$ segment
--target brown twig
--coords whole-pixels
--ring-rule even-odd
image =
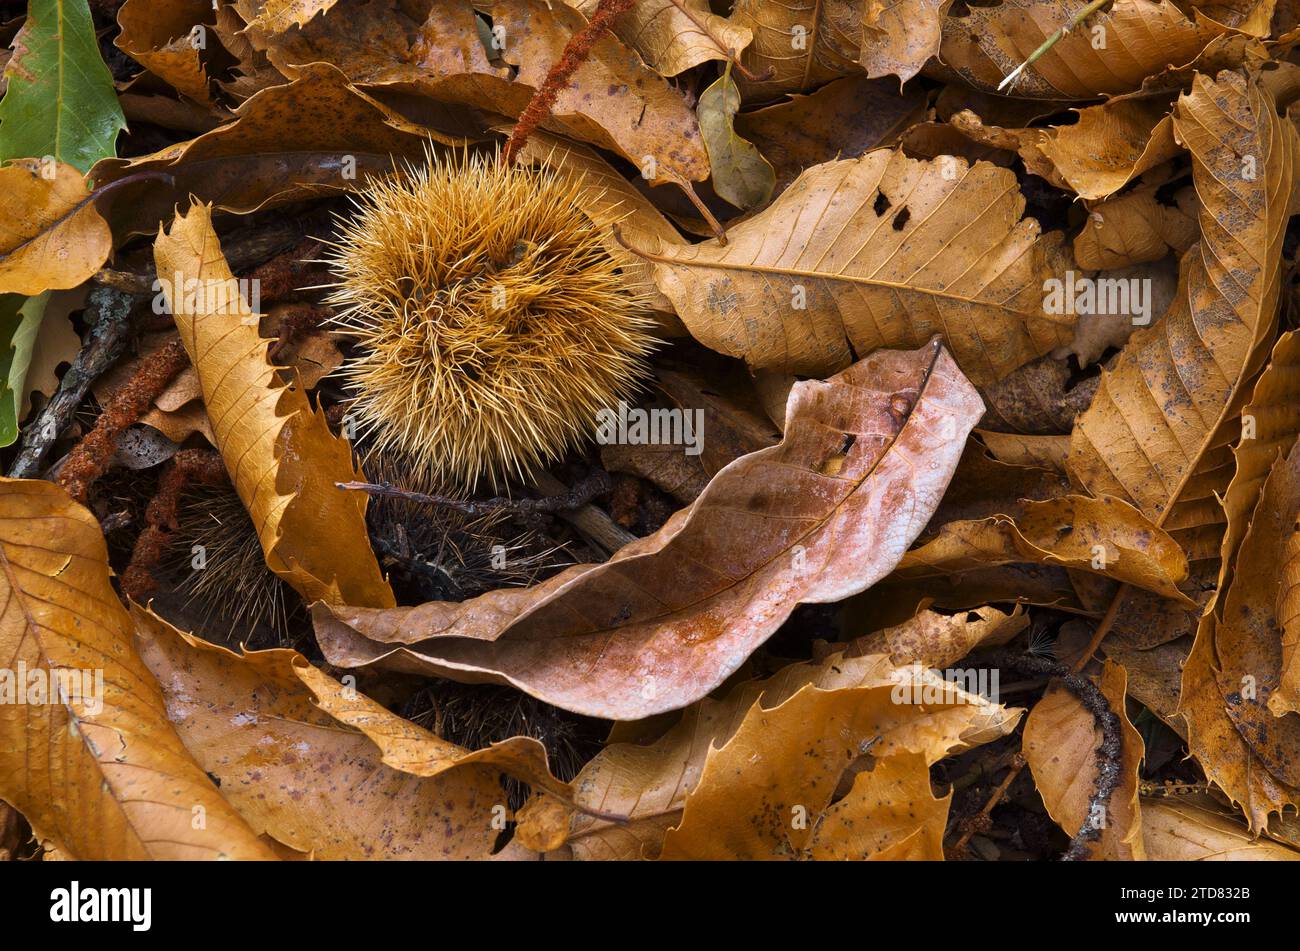
[[[125,385],[117,391],[104,407],[93,428],[73,449],[59,471],[57,481],[73,499],[84,504],[91,484],[108,468],[122,433],[145,413],[156,398],[189,363],[188,355],[178,335],[168,341],[163,347],[143,360],[140,366]]]
[[[233,273],[241,274],[291,247],[302,238],[303,232],[300,222],[292,218],[259,226],[247,233],[236,233],[223,243],[223,251]],[[95,276],[95,282],[135,296],[151,297],[158,292],[155,282],[157,273],[150,267],[143,273],[103,268]]]
[[[137,539],[128,565],[121,578],[122,592],[133,600],[142,601],[157,587],[152,571],[159,563],[177,527],[177,512],[182,492],[190,481],[216,486],[227,479],[224,463],[217,451],[208,449],[186,449],[176,453],[168,463],[160,479],[158,490],[146,509],[146,526]]]
[[[1127,584],[1121,583],[1113,596],[1107,611],[1098,624],[1088,644],[1072,669],[1076,672],[1082,670],[1091,659],[1112,627],[1127,594],[1129,589]]]
[[[1008,773],[995,789],[979,812],[963,821],[962,825],[963,831],[961,836],[949,851],[954,856],[960,857],[964,854],[970,839],[977,833],[989,826],[991,813],[1024,768],[1026,761],[1023,752],[1017,752],[1014,756]]]
[[[112,366],[124,350],[132,329],[130,317],[135,302],[133,297],[110,287],[96,286],[87,298],[86,317],[91,326],[87,341],[60,382],[57,390],[43,409],[25,428],[22,449],[9,470],[9,478],[34,478],[42,469],[45,458],[81,403],[91,383]]]
[[[695,191],[691,183],[674,175],[672,180],[676,182],[699,213],[713,233],[721,246],[727,245],[725,230],[707,206]],[[622,242],[621,236],[617,239]]]
[[[597,550],[609,556],[638,537],[616,524],[606,512],[592,504],[585,504],[569,510],[559,511],[558,516],[572,525],[585,540]],[[539,491],[555,494],[565,491],[565,485],[547,472],[541,472],[534,477],[535,486]]]
[[[1119,717],[1112,711],[1106,698],[1092,681],[1056,661],[1032,655],[998,651],[989,657],[989,663],[1028,676],[1057,678],[1080,702],[1102,729],[1103,740],[1096,753],[1097,774],[1084,822],[1061,857],[1061,861],[1076,861],[1087,858],[1089,844],[1100,840],[1102,827],[1092,821],[1092,817],[1103,812],[1120,780],[1122,743]],[[1023,769],[1027,761],[1019,754],[1017,761],[977,815],[988,817]],[[971,822],[953,848],[954,853],[961,853],[976,830]]]
[[[536,499],[511,499],[499,497],[486,500],[473,500],[416,492],[395,486],[390,483],[346,482],[334,483],[339,489],[364,491],[369,494],[455,509],[472,517],[479,517],[500,513],[519,515],[527,517],[573,510],[589,503],[592,498],[609,492],[612,487],[610,476],[599,469],[563,493]]]
[[[589,55],[594,45],[610,27],[614,17],[630,8],[636,0],[601,0],[586,26],[570,38],[559,59],[551,68],[542,84],[521,114],[502,152],[501,161],[507,165],[512,163],[519,151],[540,122],[549,116],[560,91]]]

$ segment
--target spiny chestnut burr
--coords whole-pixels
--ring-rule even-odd
[[[551,171],[500,163],[493,155],[464,154],[450,158],[436,157],[369,185],[356,199],[354,213],[342,221],[326,257],[336,279],[328,302],[340,309],[336,321],[355,346],[342,371],[355,399],[349,411],[359,430],[380,450],[410,459],[410,485],[472,489],[483,479],[495,487],[558,458],[594,428],[597,411],[631,394],[645,373],[645,358],[654,345],[646,300],[630,290],[602,242],[602,231],[580,210],[583,180]]]

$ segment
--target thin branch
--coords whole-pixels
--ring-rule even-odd
[[[725,230],[695,191],[691,183],[675,175],[671,178],[680,187],[713,232],[720,245],[727,245]],[[616,233],[616,237],[622,244],[622,239]]]
[[[1002,80],[996,89],[1000,92],[1014,84],[1027,68],[1043,56],[1069,32],[1107,4],[1111,0],[1092,0],[1064,25],[1052,34],[1022,63]]]
[[[57,390],[39,414],[25,427],[22,449],[8,472],[9,478],[33,478],[38,475],[50,450],[71,420],[92,382],[109,369],[123,352],[132,332],[131,313],[136,300],[130,295],[109,287],[97,286],[87,295],[86,318],[92,325],[87,341],[60,382]]]
[[[1026,676],[1055,677],[1075,696],[1102,730],[1103,740],[1096,753],[1097,775],[1083,824],[1073,837],[1061,861],[1076,861],[1087,858],[1089,844],[1100,840],[1102,828],[1091,821],[1092,817],[1107,808],[1110,798],[1120,782],[1121,770],[1122,735],[1119,717],[1112,711],[1104,695],[1092,681],[1057,661],[1031,655],[998,651],[989,656],[988,662],[999,667],[1009,669]],[[1022,771],[1026,762],[1021,754],[1009,774],[994,792],[978,815],[986,818]],[[955,853],[964,849],[975,829],[975,823],[970,823],[966,831],[952,849]]]
[[[561,494],[547,496],[539,499],[513,499],[498,497],[486,500],[473,500],[411,491],[388,483],[371,483],[358,481],[334,483],[339,489],[364,491],[368,494],[454,509],[472,517],[480,517],[500,513],[507,513],[526,517],[574,510],[588,503],[595,497],[610,492],[612,485],[609,475],[603,471],[597,471]]]

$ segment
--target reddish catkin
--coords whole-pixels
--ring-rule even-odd
[[[137,421],[170,383],[188,364],[188,356],[178,336],[146,358],[130,379],[105,405],[94,427],[74,448],[60,470],[57,481],[74,500],[84,504],[91,484],[107,469],[122,432]]]
[[[609,28],[614,18],[631,7],[636,0],[600,0],[598,7],[585,27],[570,38],[560,58],[548,73],[542,85],[532,98],[521,115],[502,153],[501,161],[507,165],[513,162],[517,153],[540,122],[549,116],[559,93],[580,65],[586,60],[594,45]]]
[[[168,463],[159,481],[158,490],[146,509],[146,526],[137,539],[130,562],[121,577],[122,592],[134,600],[141,601],[157,587],[152,571],[159,563],[177,527],[177,515],[181,495],[186,485],[192,481],[215,486],[226,480],[227,476],[221,456],[211,449],[188,449],[177,452]]]
[[[251,272],[248,279],[258,288],[259,300],[263,303],[284,299],[298,292],[304,283],[310,283],[310,276],[321,267],[313,259],[322,249],[322,244],[317,239],[305,238],[295,246],[260,265]]]

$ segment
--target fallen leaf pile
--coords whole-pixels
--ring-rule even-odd
[[[1291,0],[1048,2],[664,0],[0,0],[0,761],[0,857],[19,859],[966,860],[1300,860],[1300,796],[1300,328],[1300,10]],[[477,465],[418,412],[430,412],[404,362],[505,354],[578,379],[583,357],[535,315],[581,310],[577,286],[542,266],[571,234],[476,247],[473,222],[527,219],[516,207],[440,208],[470,236],[435,267],[413,267],[434,224],[404,212],[400,249],[352,224],[360,203],[393,195],[424,162],[449,171],[517,164],[512,196],[546,180],[574,197],[568,228],[655,348],[626,360],[632,395],[611,393],[587,432],[492,485],[456,481]],[[367,306],[399,327],[382,440],[353,417],[358,349],[334,267],[355,246],[443,284],[383,276]],[[513,391],[489,396],[520,413],[490,425],[502,438],[545,442],[564,410]],[[461,414],[494,382],[449,362]]]

